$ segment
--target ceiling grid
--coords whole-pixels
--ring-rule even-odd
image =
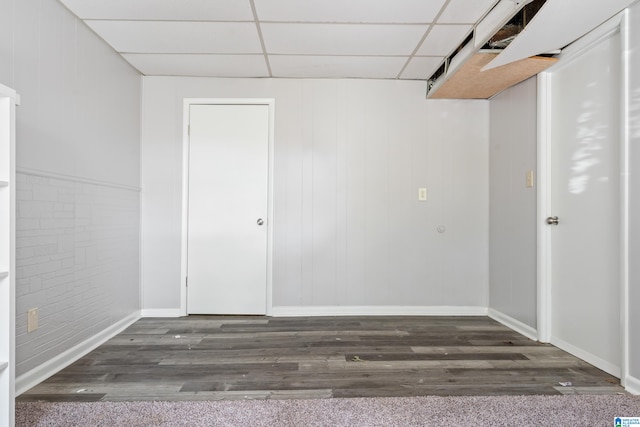
[[[340,78],[427,79],[470,32],[475,24],[496,4],[497,0],[204,0],[178,1],[174,0],[60,0],[66,6],[144,75],[171,75],[225,77]]]

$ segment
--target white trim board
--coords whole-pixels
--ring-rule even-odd
[[[33,369],[17,377],[15,382],[16,396],[21,394],[55,374],[87,354],[121,332],[141,318],[138,311],[137,311],[86,340],[80,343]]]
[[[163,317],[167,318],[174,317],[181,317],[181,309],[177,308],[168,308],[164,309],[141,309],[141,318],[158,317]]]
[[[15,105],[20,105],[20,95],[13,89],[6,86],[2,84],[0,84],[0,97],[7,97],[12,99]]]
[[[486,307],[472,306],[277,306],[272,308],[271,316],[276,317],[317,316],[486,316],[488,312]]]
[[[491,308],[488,308],[488,317],[519,333],[532,340],[538,341],[538,331],[534,328],[530,326],[525,324],[518,320],[501,312]]]
[[[625,390],[630,393],[634,395],[640,395],[640,379],[630,376],[626,376],[625,381]]]
[[[16,173],[21,174],[53,179],[66,181],[112,188],[136,192],[141,192],[141,188],[139,187],[103,181],[97,180],[71,175],[62,174],[54,172],[20,167],[21,168],[17,168]]]
[[[563,340],[556,337],[552,336],[550,342],[553,345],[559,348],[608,373],[620,379],[621,370],[620,367],[613,364],[599,357],[594,355]]]

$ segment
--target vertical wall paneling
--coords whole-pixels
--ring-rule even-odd
[[[12,87],[14,86],[13,53],[14,51],[14,6],[15,0],[0,0],[0,9],[2,12],[0,15],[0,52],[6,52],[7,54],[0,63],[0,84],[6,85]]]
[[[115,52],[56,0],[24,1],[0,0],[0,80],[11,79],[12,85],[21,95],[21,106],[17,114],[16,187],[16,385],[18,392],[51,374],[136,317],[139,311],[140,165],[140,75]],[[37,308],[39,320],[37,329],[27,333],[27,312]]]
[[[526,176],[528,171],[536,171],[537,116],[536,111],[536,79],[532,78],[503,92],[491,100],[490,123],[490,258],[490,308],[500,315],[510,318],[513,323],[520,323],[529,328],[529,333],[537,328],[536,309],[537,287],[536,278],[536,187],[527,187]]]
[[[180,307],[180,217],[174,214],[173,206],[180,204],[181,193],[166,190],[181,187],[179,157],[172,154],[182,139],[181,108],[183,98],[275,98],[274,244],[273,301],[276,314],[306,314],[394,312],[486,312],[488,277],[488,101],[426,101],[422,82],[359,80],[328,80],[244,79],[145,77],[143,124],[143,310],[170,310]],[[417,186],[429,188],[429,201],[417,202]],[[440,223],[448,225],[445,234],[436,231]]]

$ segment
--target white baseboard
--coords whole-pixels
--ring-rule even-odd
[[[15,383],[16,397],[73,363],[124,330],[139,319],[141,314],[137,311],[86,340],[63,352],[44,363],[17,377]]]
[[[141,309],[141,317],[182,317],[181,310],[178,308],[171,308],[167,309]]]
[[[625,381],[625,390],[630,393],[634,395],[640,395],[640,379],[630,376],[626,376]]]
[[[462,307],[458,306],[278,306],[272,308],[271,315],[275,317],[316,316],[426,316],[430,315],[437,316],[487,316],[487,307],[465,306]]]
[[[575,356],[600,369],[618,378],[621,376],[621,368],[605,360],[571,344],[559,338],[552,336],[550,342],[553,345]]]
[[[502,324],[534,341],[538,341],[538,335],[537,330],[528,325],[527,325],[516,319],[492,308],[488,308],[488,316]]]

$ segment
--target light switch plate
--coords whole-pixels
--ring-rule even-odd
[[[422,187],[418,189],[418,200],[421,201],[426,201],[427,199],[427,189],[424,187]]]
[[[534,186],[534,172],[531,170],[530,170],[526,172],[526,187],[529,188],[533,188]]]

